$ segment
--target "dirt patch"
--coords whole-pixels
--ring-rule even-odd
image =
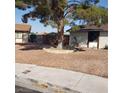
[[[86,73],[100,76],[104,77],[108,77],[108,51],[106,50],[102,50],[88,49],[84,51],[80,52],[76,52],[67,54],[58,54],[48,53],[41,49],[35,50],[20,50],[24,48],[23,46],[16,45],[16,61],[17,63],[21,63],[34,64],[43,66],[59,68],[73,70],[73,71],[77,71]]]

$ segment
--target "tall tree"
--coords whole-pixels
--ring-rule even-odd
[[[108,23],[108,12],[107,8],[101,7],[99,7],[94,5],[88,8],[83,7],[85,6],[78,6],[77,10],[76,11],[76,19],[82,20],[83,19],[87,24],[100,26],[100,25]]]
[[[76,8],[81,8],[76,6],[81,6],[85,7],[83,8],[84,10],[99,2],[99,0],[16,0],[15,6],[20,9],[25,10],[25,9],[33,7],[33,10],[31,12],[27,13],[24,16],[23,14],[23,19],[21,20],[25,23],[29,22],[28,21],[28,18],[32,17],[33,19],[36,18],[40,19],[40,22],[43,23],[45,24],[43,25],[51,25],[57,28],[58,34],[58,48],[62,48],[63,44],[64,36],[64,27],[66,22],[67,24],[68,20],[66,20],[70,17],[71,18],[73,18],[76,10],[78,9]],[[79,14],[78,16],[80,17]]]

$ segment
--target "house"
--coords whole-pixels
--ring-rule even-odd
[[[27,24],[15,24],[15,43],[22,44],[28,43],[29,34],[31,30],[31,26]]]
[[[92,25],[85,26],[85,27],[77,31],[71,31],[70,29],[70,34],[69,45],[73,47],[75,46],[75,41],[79,46],[89,48],[94,48],[101,49],[107,47],[108,47],[108,24],[107,24],[100,26],[100,27]]]

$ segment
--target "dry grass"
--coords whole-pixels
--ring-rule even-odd
[[[106,50],[99,50],[87,49],[86,51],[78,52],[67,54],[58,54],[48,53],[41,49],[32,48],[31,50],[31,48],[28,50],[20,50],[24,47],[22,46],[16,45],[16,62],[21,63],[34,64],[43,66],[59,68],[73,70],[73,71],[77,71],[86,73],[100,76],[104,77],[108,77],[108,51]]]

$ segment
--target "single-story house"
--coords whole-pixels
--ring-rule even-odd
[[[78,46],[90,48],[94,48],[101,49],[107,47],[108,47],[108,24],[104,24],[106,25],[103,25],[99,27],[92,25],[85,26],[85,27],[77,31],[71,31],[70,29],[70,34],[69,45],[73,47],[75,46],[75,41],[78,45]]]
[[[28,43],[29,34],[31,30],[31,25],[25,24],[15,24],[15,43],[23,44]]]

